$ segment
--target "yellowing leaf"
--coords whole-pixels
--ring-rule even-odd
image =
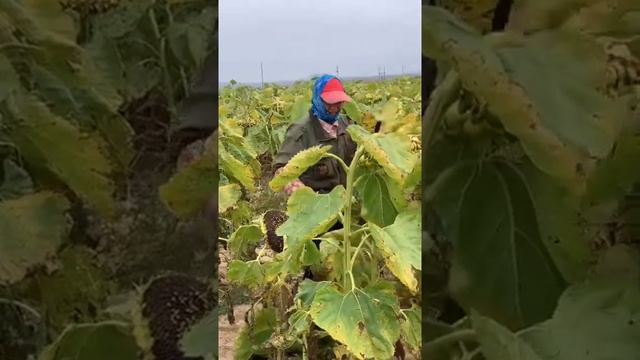
[[[350,125],[347,129],[354,141],[365,148],[366,152],[370,154],[389,176],[399,183],[402,184],[408,175],[413,169],[416,154],[411,153],[411,147],[409,137],[393,133],[384,135],[380,134],[371,135],[361,127],[356,125]]]
[[[255,175],[251,169],[251,168],[232,155],[223,147],[219,147],[219,165],[223,172],[235,179],[246,188],[250,191],[255,191]]]
[[[109,176],[112,171],[112,165],[104,155],[107,147],[99,137],[85,134],[65,120],[53,114],[44,103],[33,96],[20,92],[8,99],[8,107],[13,117],[18,120],[10,129],[8,133],[9,138],[20,148],[21,154],[33,167],[53,174],[63,181],[81,198],[89,203],[105,215],[111,215],[114,209],[114,203],[113,194],[115,187]]]
[[[348,350],[359,359],[391,359],[394,353],[394,345],[400,335],[400,325],[396,317],[396,310],[398,306],[397,298],[392,285],[388,283],[380,283],[363,289],[356,288],[343,294],[333,286],[326,286],[317,290],[310,309],[310,313],[313,320],[318,326],[328,332],[333,338],[347,346]]]
[[[226,211],[237,203],[241,196],[241,187],[237,184],[229,184],[218,187],[218,211],[220,214]]]
[[[421,226],[420,213],[417,211],[399,213],[393,224],[384,228],[379,227],[373,223],[369,223],[371,234],[377,246],[382,252],[384,256],[386,265],[398,279],[414,293],[418,290],[417,285],[418,283],[415,277],[413,269],[421,270]]]

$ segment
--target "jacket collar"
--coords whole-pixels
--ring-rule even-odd
[[[314,134],[315,138],[325,141],[329,141],[334,139],[325,132],[320,123],[321,120],[316,117],[310,109],[309,113],[309,117],[310,125]],[[338,127],[337,131],[337,135],[344,135],[346,128],[347,124],[345,120],[343,115],[339,115],[337,121]]]

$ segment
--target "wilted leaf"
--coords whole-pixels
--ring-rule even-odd
[[[272,308],[266,308],[258,311],[255,317],[255,322],[253,322],[252,326],[245,325],[241,331],[235,343],[234,360],[249,360],[253,354],[260,350],[262,345],[270,338],[278,325],[275,310]]]
[[[250,250],[252,245],[256,245],[264,235],[260,227],[256,225],[243,225],[233,232],[229,239],[228,246],[235,258],[244,258],[248,256],[247,251]]]
[[[413,350],[417,350],[421,347],[422,343],[422,309],[418,306],[414,306],[413,308],[406,310],[402,311],[405,317],[401,322],[401,327],[402,335],[405,340],[410,346]]]

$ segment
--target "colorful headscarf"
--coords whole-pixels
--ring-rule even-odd
[[[330,114],[327,110],[325,106],[323,101],[320,96],[327,82],[336,77],[334,76],[325,74],[316,80],[313,87],[312,104],[312,110],[313,114],[321,120],[326,122],[332,124],[338,119],[339,113],[335,115]]]

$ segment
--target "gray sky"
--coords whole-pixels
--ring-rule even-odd
[[[266,82],[305,79],[316,73],[334,73],[338,64],[340,77],[363,76],[377,76],[379,67],[385,66],[388,75],[401,73],[403,65],[405,73],[420,73],[421,55],[421,4],[419,0],[219,0],[219,71],[221,83],[234,79],[240,82],[260,82],[260,61],[264,68],[264,78]]]

